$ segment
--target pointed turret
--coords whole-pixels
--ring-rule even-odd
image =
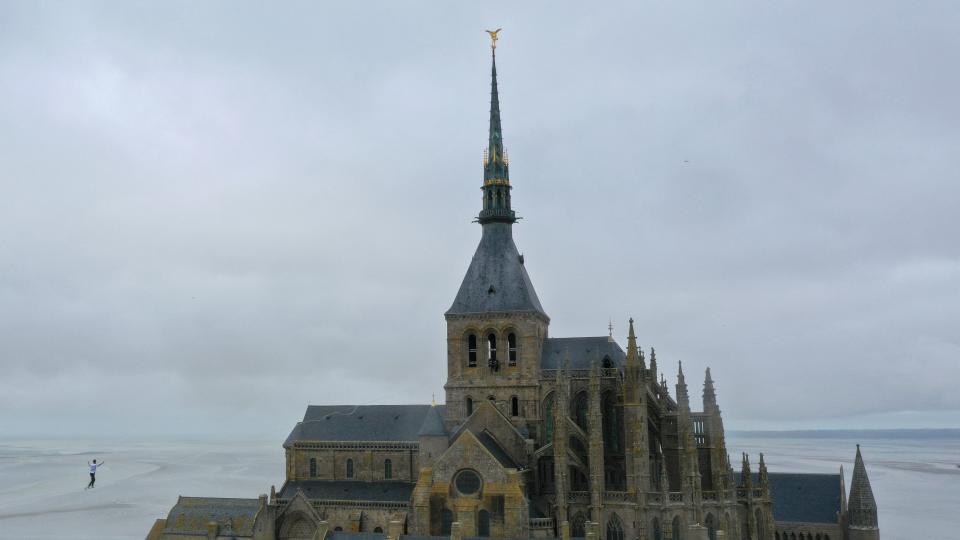
[[[634,321],[632,317],[629,320],[629,325],[627,342],[626,361],[626,367],[629,368],[638,366],[639,357],[637,343],[634,327]],[[611,333],[611,339],[612,337],[612,331]]]
[[[682,362],[679,362],[679,365],[677,378],[676,391],[677,401],[681,408],[685,408],[689,412],[689,401],[688,388],[685,381],[685,377],[682,370]]]
[[[759,465],[758,480],[761,488],[766,488],[768,484],[768,477],[767,468],[764,459],[764,454],[761,452],[759,455]]]
[[[851,540],[879,539],[877,511],[877,506],[867,474],[860,450],[860,446],[858,443],[848,502],[848,522]]]
[[[719,408],[717,404],[714,382],[712,379],[710,368],[706,367],[703,391],[703,411],[706,413],[712,413],[719,412]]]
[[[650,370],[651,374],[649,379],[656,382],[658,378],[657,370],[658,370],[656,357],[655,352],[655,348],[651,347],[650,358]]]
[[[742,453],[741,476],[741,482],[742,486],[750,490],[753,484],[752,480],[752,476],[751,469],[749,461],[749,457],[746,453]]]

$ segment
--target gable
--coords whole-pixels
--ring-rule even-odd
[[[502,484],[507,482],[507,471],[503,464],[488,450],[472,432],[464,431],[434,463],[432,477],[433,482],[442,483],[448,483],[452,481],[454,475],[461,469],[472,469],[478,471],[485,483],[498,483]]]
[[[463,424],[454,435],[454,438],[458,437],[462,431],[468,430],[479,436],[487,431],[487,435],[481,437],[481,442],[487,442],[482,439],[492,439],[499,448],[509,456],[510,460],[515,463],[525,463],[527,448],[525,439],[505,416],[492,404],[486,400],[480,400],[477,405],[474,412]]]

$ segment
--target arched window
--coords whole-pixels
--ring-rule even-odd
[[[474,334],[470,334],[468,337],[468,367],[476,367],[477,363],[477,336]]]
[[[511,416],[515,417],[519,416],[519,401],[517,396],[513,396],[511,399]]]
[[[707,528],[708,536],[708,540],[716,540],[716,526],[714,517],[712,513],[708,513],[705,522]]]
[[[792,532],[790,536],[791,540],[798,540],[796,539],[796,535],[797,534],[793,533]]]
[[[815,540],[822,540],[821,534],[819,533],[818,533],[815,538]]]
[[[384,464],[384,479],[392,479],[392,461],[389,459],[385,459]]]
[[[338,531],[338,532],[343,530],[342,527],[338,526],[334,528],[334,531]]]
[[[351,459],[347,459],[346,464],[346,477],[349,478],[353,478],[354,476],[354,467],[353,460]]]
[[[612,361],[608,355],[604,355],[602,362],[602,367],[606,369],[612,368],[614,367]]]
[[[316,477],[317,475],[317,465],[316,458],[310,458],[309,463],[309,473],[310,477]]]
[[[379,527],[375,527],[373,532],[376,533],[383,533],[383,529],[382,528],[378,526]]]
[[[775,534],[775,540],[781,540],[779,531],[776,531]]]
[[[612,514],[610,519],[607,524],[606,531],[606,540],[623,540],[624,536],[622,524],[616,514]]]
[[[497,345],[496,341],[496,336],[493,332],[487,335],[488,347],[488,364],[490,368],[494,371],[498,371],[499,367],[496,351]]]
[[[682,536],[681,535],[681,522],[679,516],[675,516],[672,522],[672,540],[681,540]]]
[[[653,536],[653,540],[663,540],[662,530],[660,524],[659,520],[657,518],[653,518],[652,525]]]
[[[473,401],[471,397],[466,397],[465,401],[466,411],[466,416],[468,416],[472,415],[473,411]]]
[[[477,530],[478,536],[483,537],[490,537],[490,513],[486,510],[482,509],[478,512],[477,525]]]
[[[510,366],[516,366],[517,362],[517,341],[515,333],[508,333],[508,361]]]

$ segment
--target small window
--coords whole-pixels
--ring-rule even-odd
[[[353,478],[354,476],[354,467],[353,460],[351,459],[347,459],[346,464],[346,477],[349,478]]]
[[[468,367],[476,367],[477,363],[477,336],[471,333],[468,337]]]
[[[309,473],[310,477],[316,477],[317,475],[317,465],[316,458],[310,458],[309,463]]]
[[[511,399],[511,416],[515,417],[519,416],[519,401],[517,396],[513,396]]]
[[[513,332],[508,335],[508,360],[510,366],[516,366],[517,362],[517,341],[516,336]]]
[[[382,528],[378,526],[377,528],[376,526],[373,532],[376,533],[383,533],[383,529]]]
[[[472,398],[468,397],[467,397],[465,401],[466,409],[466,416],[470,416],[472,414],[473,410],[473,403]]]
[[[608,369],[613,367],[613,364],[609,356],[604,356],[602,362],[602,367]]]
[[[338,531],[338,532],[343,530],[342,527],[338,526],[334,528],[334,531]]]
[[[384,462],[384,478],[387,479],[392,479],[392,463],[390,459],[386,459]]]

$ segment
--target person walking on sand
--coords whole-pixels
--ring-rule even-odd
[[[88,462],[89,467],[90,481],[86,489],[94,488],[96,471],[99,466],[103,465],[104,462],[97,463],[95,458],[92,462]]]

